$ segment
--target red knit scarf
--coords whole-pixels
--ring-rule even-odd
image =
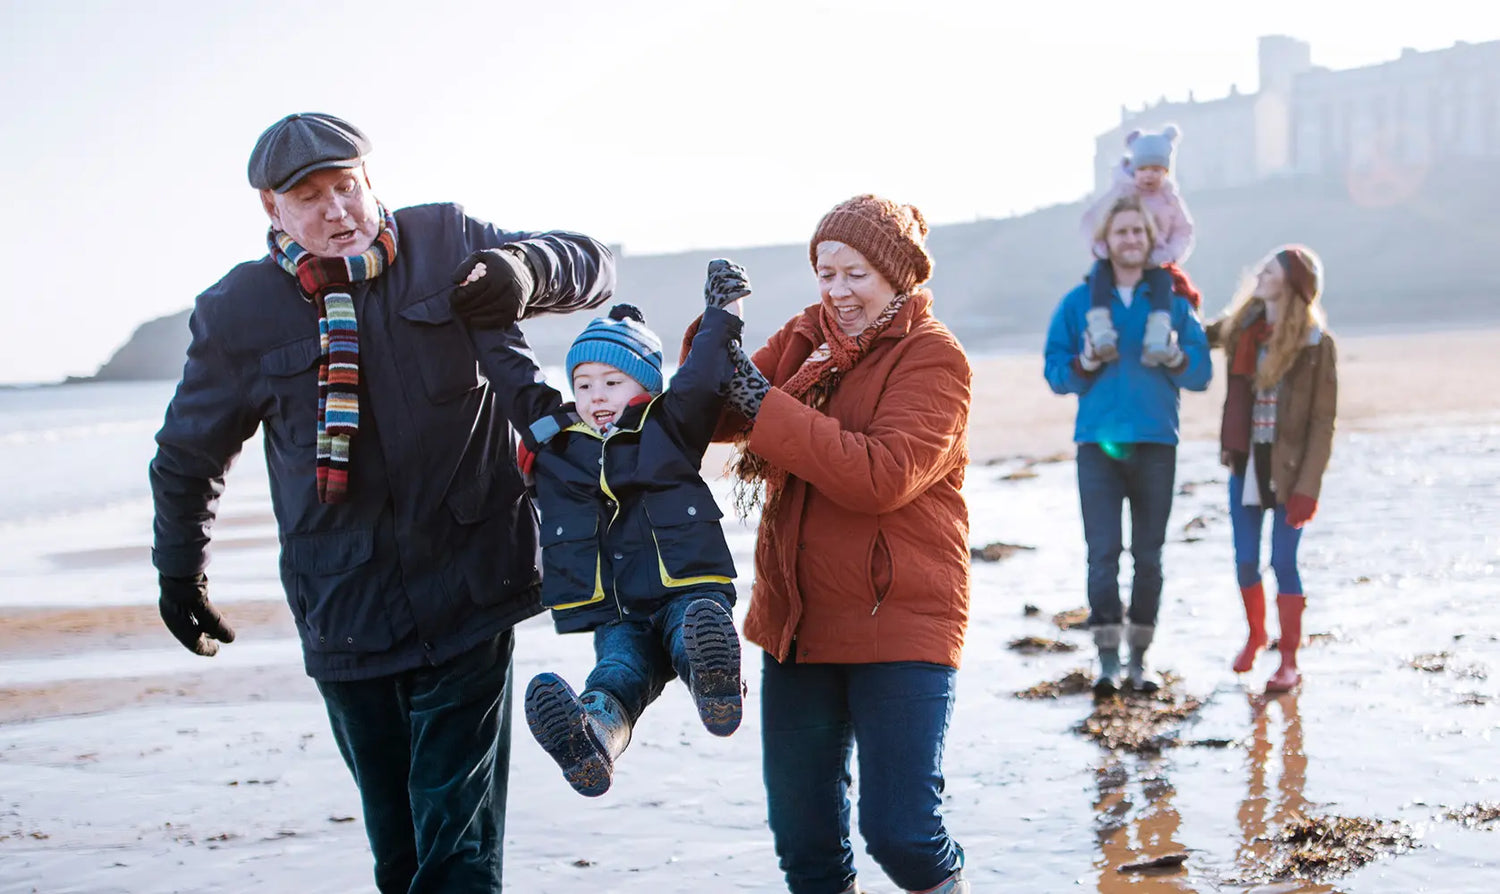
[[[1269,339],[1273,327],[1262,317],[1239,331],[1226,387],[1226,396],[1221,427],[1221,447],[1241,460],[1249,455],[1251,441],[1251,423],[1255,391],[1254,382],[1260,349]]]
[[[866,356],[878,338],[887,330],[909,299],[909,295],[898,295],[870,325],[853,337],[844,333],[828,303],[819,304],[818,333],[826,340],[810,353],[797,371],[779,389],[813,409],[822,411],[844,376]],[[738,455],[733,461],[733,469],[738,478],[735,501],[741,517],[745,516],[764,501],[764,516],[772,515],[789,476],[787,471],[772,464],[748,448],[749,429],[737,436]]]

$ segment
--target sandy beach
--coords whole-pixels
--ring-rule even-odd
[[[1500,405],[1500,331],[1340,337],[1340,429],[1319,515],[1304,539],[1304,574],[1309,586],[1307,681],[1296,695],[1267,700],[1257,690],[1275,663],[1269,654],[1242,681],[1226,665],[1243,638],[1215,443],[1224,381],[1182,399],[1183,436],[1156,666],[1199,704],[1158,751],[1110,750],[1076,731],[1093,707],[1084,695],[1025,702],[1013,693],[1090,664],[1086,638],[1051,621],[1051,615],[1083,605],[1083,546],[1071,465],[1074,401],[1048,391],[1037,354],[976,359],[969,484],[974,546],[1000,541],[1026,547],[1000,563],[976,562],[973,615],[948,753],[947,813],[979,891],[1481,892],[1500,885],[1500,828],[1448,818],[1467,805],[1500,801],[1493,745],[1500,727]],[[370,890],[370,874],[356,793],[330,739],[321,703],[301,668],[290,617],[275,585],[275,551],[257,445],[232,476],[212,575],[239,640],[210,662],[181,651],[156,617],[149,564],[149,503],[141,480],[95,511],[24,518],[3,526],[0,611],[0,892]],[[758,751],[758,649],[746,648],[747,723],[728,741],[706,736],[677,685],[647,712],[610,794],[588,801],[570,791],[516,717],[506,861],[507,889],[525,892],[783,891],[765,824]],[[1277,832],[1300,815],[1367,817],[1401,824],[1415,842],[1336,878],[1265,878]],[[581,677],[589,662],[587,638],[555,636],[544,618],[519,628],[516,680],[548,668]],[[747,593],[753,530],[737,524],[730,537]],[[1008,648],[1024,635],[1056,640],[1077,651],[1028,655]],[[856,841],[865,891],[895,894]],[[1183,864],[1136,873],[1121,865],[1183,853]]]

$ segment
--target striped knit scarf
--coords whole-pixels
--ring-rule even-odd
[[[867,328],[853,336],[845,334],[827,303],[820,305],[819,326],[826,340],[809,354],[797,371],[779,389],[814,409],[822,411],[842,379],[869,351],[881,334],[887,330],[909,299],[907,294],[897,296]],[[787,471],[773,465],[748,447],[749,433],[748,428],[736,438],[737,456],[730,461],[737,479],[735,497],[736,508],[742,519],[763,503],[762,518],[772,518],[789,476]]]
[[[314,256],[284,232],[273,228],[267,235],[270,254],[282,268],[295,277],[304,296],[316,306],[319,315],[320,359],[318,377],[317,457],[316,478],[320,503],[342,503],[347,498],[351,442],[359,427],[359,345],[357,319],[350,285],[377,277],[396,259],[397,231],[395,217],[380,206],[383,221],[380,230],[370,248],[362,254],[348,257],[328,258]]]

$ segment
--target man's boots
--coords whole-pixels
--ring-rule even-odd
[[[1093,686],[1093,690],[1095,698],[1108,698],[1118,693],[1121,668],[1119,652],[1122,630],[1122,624],[1105,624],[1092,627],[1093,636],[1099,658],[1100,672]]]
[[[558,763],[570,785],[581,794],[592,797],[604,794],[611,785],[614,762],[626,748],[631,738],[632,723],[619,701],[613,696],[600,690],[587,690],[579,697],[560,676],[544,672],[533,678],[526,692],[524,709],[528,725],[540,745]]]
[[[1266,693],[1288,692],[1297,686],[1301,679],[1296,660],[1302,634],[1302,617],[1305,606],[1305,597],[1301,595],[1279,594],[1277,598],[1277,606],[1280,623],[1280,637],[1278,647],[1281,657],[1281,665],[1266,683]]]
[[[1260,651],[1266,646],[1268,639],[1265,627],[1265,596],[1262,582],[1257,581],[1253,586],[1240,588],[1250,635],[1245,646],[1233,662],[1233,670],[1237,673],[1245,673],[1251,670]]]
[[[1144,657],[1154,638],[1154,626],[1132,624],[1126,624],[1126,636],[1129,647],[1129,660],[1126,679],[1127,687],[1138,693],[1153,693],[1159,688],[1157,683],[1147,678],[1144,661]]]

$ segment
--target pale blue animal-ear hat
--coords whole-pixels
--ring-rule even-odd
[[[1180,129],[1174,124],[1168,124],[1158,133],[1144,132],[1138,129],[1130,132],[1124,140],[1130,155],[1132,169],[1153,165],[1172,170],[1177,141],[1180,136]]]

